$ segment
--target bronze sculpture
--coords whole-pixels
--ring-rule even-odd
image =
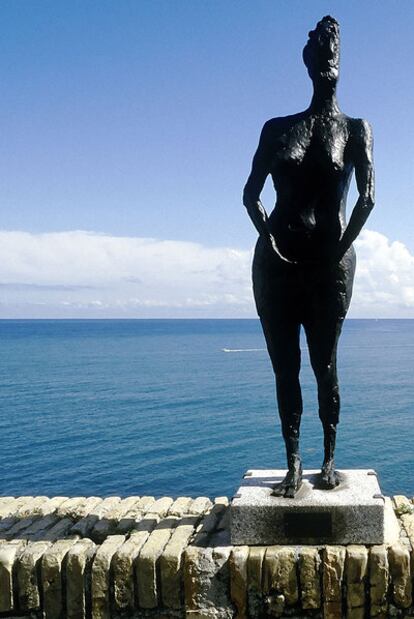
[[[288,470],[286,477],[272,492],[279,496],[293,497],[302,484],[302,466],[299,451],[299,432],[302,409],[302,399],[299,381],[300,355],[299,333],[302,324],[306,333],[311,363],[317,381],[319,409],[324,435],[324,456],[319,485],[329,490],[339,484],[334,462],[336,429],[339,419],[339,394],[336,367],[337,345],[343,322],[350,303],[355,269],[355,253],[352,245],[364,224],[374,204],[374,183],[372,157],[372,136],[369,124],[364,120],[347,117],[339,109],[336,98],[336,88],[339,72],[339,26],[335,19],[326,15],[311,32],[303,51],[303,59],[314,87],[313,97],[307,110],[290,116],[271,119],[265,123],[244,192],[243,202],[259,234],[253,262],[253,287],[255,300],[276,379],[277,400],[286,449]],[[260,196],[267,174],[271,174],[277,195],[276,205],[269,217],[260,201]],[[345,218],[346,199],[354,168],[359,196],[348,223]]]

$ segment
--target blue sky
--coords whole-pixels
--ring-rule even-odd
[[[96,250],[84,239],[130,237],[195,244],[206,251],[212,248],[240,252],[240,270],[246,273],[256,234],[241,205],[241,194],[262,124],[270,117],[292,113],[308,107],[312,89],[300,56],[309,30],[327,12],[337,18],[341,27],[341,75],[338,93],[340,106],[347,115],[368,118],[374,130],[377,183],[377,205],[366,227],[378,235],[365,242],[386,238],[387,256],[403,251],[405,263],[392,264],[392,277],[405,268],[407,289],[414,274],[414,215],[412,211],[414,146],[414,81],[412,74],[414,51],[414,3],[410,0],[365,1],[233,0],[158,0],[148,1],[108,0],[2,0],[0,7],[2,34],[0,41],[1,101],[0,198],[5,245],[9,248],[0,271],[4,294],[0,315],[107,315],[158,315],[157,306],[166,315],[180,315],[179,301],[154,292],[146,299],[142,274],[137,273],[136,290],[126,293],[138,303],[125,311],[126,298],[111,309],[95,281],[100,261],[89,281],[80,284],[75,275],[59,282],[59,264],[48,279],[26,268],[29,262],[46,271],[47,257],[70,241],[74,247],[61,260],[77,263],[83,256],[88,265]],[[183,315],[254,315],[251,305],[223,308],[217,296],[213,310],[196,310],[209,305],[187,305]],[[391,315],[414,315],[414,290],[395,301]],[[268,182],[262,198],[269,211],[275,198]],[[361,314],[380,315],[380,300],[375,307],[358,306]],[[152,246],[161,269],[171,259]],[[87,288],[95,291],[95,310],[82,295]],[[24,248],[33,243],[29,254],[17,254],[18,238]],[[133,263],[118,278],[132,280]],[[118,250],[100,247],[106,260]],[[349,213],[356,195],[353,191],[347,206]],[[121,269],[119,255],[110,268]],[[195,282],[188,279],[188,300]],[[70,286],[74,295],[63,298]],[[79,238],[72,231],[85,231]],[[9,237],[12,230],[21,235]]]

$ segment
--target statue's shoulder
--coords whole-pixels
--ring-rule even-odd
[[[292,115],[281,117],[275,117],[268,120],[264,123],[262,131],[262,135],[266,138],[275,138],[289,130],[305,117],[303,113],[298,113]]]
[[[372,128],[370,124],[367,120],[360,118],[355,118],[347,117],[349,129],[354,142],[358,143],[365,144],[372,142]]]

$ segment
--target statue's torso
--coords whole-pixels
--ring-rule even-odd
[[[267,142],[270,162],[270,171],[277,194],[277,204],[269,219],[271,228],[277,240],[279,248],[286,256],[296,260],[317,259],[328,255],[336,245],[346,224],[345,219],[345,208],[346,198],[353,170],[353,132],[356,121],[341,114],[326,116],[304,113],[284,118],[277,118],[270,122]]]

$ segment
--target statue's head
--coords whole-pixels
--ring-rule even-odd
[[[332,82],[336,82],[339,75],[339,49],[340,45],[339,32],[339,25],[337,21],[330,16],[325,16],[317,24],[315,29],[309,32],[309,38],[303,50],[303,59],[308,71],[310,78],[314,81],[326,80]]]

